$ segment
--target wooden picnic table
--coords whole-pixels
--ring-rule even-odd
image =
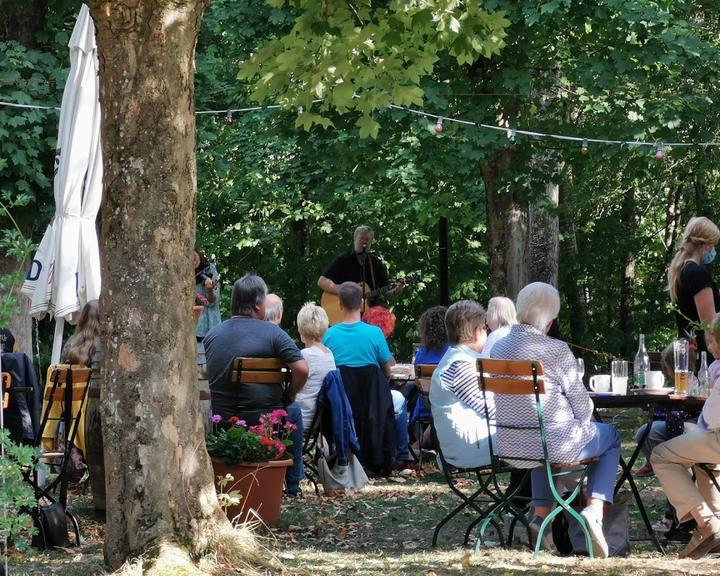
[[[656,410],[687,407],[702,407],[705,398],[667,394],[648,393],[645,390],[625,395],[615,395],[611,393],[591,393],[595,408],[595,417],[597,421],[603,421],[598,409],[628,409],[633,408],[645,410],[647,415],[647,424],[630,457],[627,461],[621,456],[620,461],[622,472],[616,483],[614,491],[616,494],[626,482],[633,495],[650,538],[659,552],[664,553],[664,549],[652,527],[643,502],[632,475],[632,470],[636,460],[647,438]]]

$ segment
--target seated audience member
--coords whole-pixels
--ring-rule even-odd
[[[265,315],[264,320],[268,321],[280,326],[282,322],[283,308],[283,301],[277,294],[269,293],[266,298]]]
[[[668,430],[668,424],[666,419],[653,421],[647,437],[642,447],[642,452],[646,459],[645,465],[640,468],[633,471],[633,475],[640,477],[650,476],[654,474],[650,460],[650,455],[655,446],[670,439],[673,435]],[[674,382],[674,346],[671,342],[661,353],[661,361],[662,369],[666,377],[670,382]],[[690,347],[688,357],[688,366],[690,373],[690,378],[695,380],[696,356],[695,348]],[[635,441],[638,442],[644,433],[648,424],[644,424],[635,432]],[[695,421],[697,414],[694,414],[689,421]]]
[[[488,337],[481,355],[484,358],[490,358],[491,351],[496,342],[509,334],[511,327],[517,323],[515,306],[512,300],[506,297],[494,297],[489,300],[486,316],[487,327],[489,331]]]
[[[10,329],[6,328],[0,328],[0,352],[16,352],[15,339],[13,334]]]
[[[704,470],[695,467],[696,482],[688,473],[688,469],[699,464],[709,464],[711,472],[717,477],[720,464],[720,443],[718,435],[720,428],[720,387],[714,385],[704,405],[696,427],[655,447],[650,457],[655,472],[670,503],[674,507],[680,522],[693,518],[697,522],[697,527],[687,546],[679,553],[679,557],[698,559],[710,553],[720,551],[720,495]],[[720,358],[720,315],[715,315],[705,336],[708,349],[715,358]]]
[[[393,334],[396,323],[396,317],[389,309],[382,306],[373,306],[368,308],[362,316],[362,321],[370,325],[375,326],[381,329],[383,336],[386,340]]]
[[[448,349],[449,345],[445,323],[445,316],[448,309],[444,306],[436,306],[426,310],[421,316],[418,322],[418,330],[420,342],[420,346],[417,351],[414,360],[414,365],[423,364],[438,364]]]
[[[207,367],[213,412],[225,419],[235,416],[247,421],[249,425],[257,424],[260,415],[279,408],[287,410],[289,421],[298,427],[290,436],[293,443],[289,450],[293,457],[293,465],[287,469],[286,476],[287,494],[293,496],[299,495],[299,482],[304,476],[302,459],[303,431],[302,413],[294,398],[304,385],[308,375],[308,365],[292,339],[280,328],[271,322],[264,321],[267,290],[265,282],[258,276],[247,274],[234,283],[231,306],[232,317],[211,329],[203,340],[206,353]],[[234,357],[265,358],[277,358],[286,363],[292,371],[290,398],[284,398],[279,386],[256,383],[232,383],[232,366]]]
[[[417,350],[413,360],[414,365],[438,365],[449,347],[447,333],[445,325],[445,315],[448,307],[442,306],[436,306],[425,310],[418,321],[418,330],[420,342],[420,346]],[[423,396],[418,396],[414,381],[411,385],[415,393],[415,402],[409,401],[412,414],[410,419],[411,423],[418,420],[428,420],[432,418],[429,404]],[[414,438],[413,449],[432,448],[431,430],[428,426],[420,438]]]
[[[301,341],[306,347],[301,352],[309,367],[309,374],[305,386],[297,393],[296,400],[301,409],[305,429],[309,428],[315,415],[317,399],[324,379],[328,372],[336,369],[333,353],[322,343],[322,339],[327,331],[329,323],[325,309],[310,302],[302,307],[297,316],[297,325]]]
[[[496,343],[491,354],[492,358],[536,360],[543,364],[545,393],[541,398],[549,459],[555,463],[568,463],[595,457],[600,459],[590,467],[587,484],[587,505],[581,512],[589,527],[595,556],[608,557],[608,546],[602,531],[603,505],[613,501],[615,480],[620,454],[620,435],[611,425],[592,421],[593,404],[577,372],[577,364],[568,344],[546,335],[559,312],[560,302],[557,290],[549,284],[535,282],[524,287],[517,296],[517,317],[519,324],[513,326],[508,335]],[[499,448],[529,458],[543,458],[542,447],[537,430],[508,429],[502,428],[496,432]],[[496,410],[504,415],[506,423],[519,426],[538,424],[534,398],[506,395],[495,395]],[[545,467],[537,467],[532,469],[532,491],[535,516],[531,523],[534,533],[538,532],[542,520],[549,514],[553,499]],[[513,421],[506,420],[512,414]]]
[[[379,366],[388,380],[394,360],[381,329],[361,321],[362,288],[353,282],[343,282],[338,289],[340,308],[343,315],[343,321],[330,327],[322,341],[333,353],[337,366],[356,368],[373,365]],[[391,391],[395,420],[395,468],[405,468],[411,460],[408,444],[408,423],[407,404],[404,397],[398,391]],[[356,422],[356,428],[360,437],[362,427]],[[364,451],[362,438],[358,438]]]
[[[489,446],[487,441],[489,430],[485,415],[483,395],[479,387],[476,364],[486,340],[485,311],[478,303],[468,300],[453,303],[447,310],[445,318],[449,347],[432,375],[429,395],[434,425],[443,456],[448,463],[459,468],[473,468],[490,464]],[[489,406],[490,417],[494,417],[494,406]]]
[[[61,354],[61,363],[81,365],[89,367],[99,359],[100,351],[99,333],[100,323],[98,300],[92,300],[85,305],[81,312],[73,335],[66,341]],[[84,461],[86,450],[85,424],[86,402],[74,401],[73,406],[73,412],[80,411],[74,445],[71,449],[68,471],[72,480],[79,480],[83,474],[86,467]],[[60,418],[62,411],[62,404],[56,401],[52,406],[49,420],[43,431],[42,443],[45,450],[64,449],[64,432],[59,432],[55,418]],[[51,370],[49,366],[46,381],[48,383]]]

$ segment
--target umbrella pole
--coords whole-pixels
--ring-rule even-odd
[[[56,318],[55,331],[54,335],[52,352],[51,359],[51,364],[58,364],[60,361],[60,357],[63,343],[64,325],[65,322],[63,318]]]

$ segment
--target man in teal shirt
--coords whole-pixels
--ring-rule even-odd
[[[337,367],[344,366],[354,368],[377,364],[385,374],[386,378],[390,377],[391,366],[395,363],[384,336],[380,328],[361,322],[362,290],[360,286],[352,282],[344,282],[339,286],[338,295],[343,318],[343,322],[333,325],[326,333],[322,341],[333,353]],[[395,420],[396,450],[395,456],[396,468],[405,468],[412,459],[408,446],[408,417],[406,400],[399,391],[391,391]]]

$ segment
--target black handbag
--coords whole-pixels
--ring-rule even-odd
[[[32,546],[42,549],[48,549],[54,547],[66,547],[70,545],[66,513],[62,506],[58,501],[45,506],[39,506],[33,509],[32,514],[37,533],[32,537]]]

